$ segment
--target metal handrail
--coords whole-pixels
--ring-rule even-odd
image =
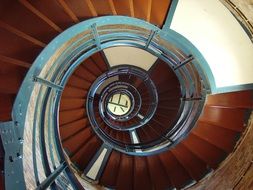
[[[237,19],[238,20],[242,23],[244,27],[243,28],[247,30],[246,32],[249,36],[252,42],[253,42],[253,26],[246,16],[245,15],[240,9],[239,7],[234,4],[231,0],[221,0],[226,7],[230,10]]]

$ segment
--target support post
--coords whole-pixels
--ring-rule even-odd
[[[66,168],[67,166],[66,162],[62,162],[64,163],[61,163],[59,167],[57,167],[43,182],[35,189],[38,190],[43,190],[48,188],[56,179]]]
[[[63,89],[63,87],[52,82],[36,76],[34,76],[34,82],[38,82],[49,87],[57,90],[58,91],[62,91]]]
[[[176,66],[175,65],[174,70],[176,70],[180,68],[188,63],[189,63],[194,60],[194,57],[191,55],[189,55],[189,57],[185,59],[185,60],[181,62]]]
[[[100,50],[101,48],[101,43],[99,37],[98,30],[97,32],[97,27],[96,23],[95,23],[91,25],[92,34],[95,41],[95,43],[98,49]]]

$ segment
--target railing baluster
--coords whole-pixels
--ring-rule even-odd
[[[159,31],[154,30],[151,30],[151,31],[146,44],[145,47],[146,50],[149,46],[152,40],[157,33]]]
[[[188,55],[190,56],[183,61],[179,63],[181,64],[179,64],[173,68],[175,69],[173,70],[176,70],[180,68],[188,63],[190,63],[193,59],[194,61],[194,57],[192,55]]]
[[[63,87],[52,82],[45,79],[41,78],[37,76],[34,76],[34,82],[37,82],[47,86],[51,88],[55,89],[59,91],[62,91],[63,89]]]
[[[57,170],[53,170],[55,171],[49,175],[36,189],[37,190],[47,189],[56,179],[66,168],[67,166],[66,162],[62,162],[60,166],[55,169]]]

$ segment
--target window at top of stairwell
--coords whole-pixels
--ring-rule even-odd
[[[116,94],[112,94],[107,103],[107,110],[113,114],[117,116],[122,116],[126,114],[130,111],[132,105],[130,98],[127,94],[123,93],[114,93]]]

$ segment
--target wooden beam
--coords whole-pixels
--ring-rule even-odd
[[[111,9],[113,15],[117,15],[117,14],[113,0],[108,0],[109,5]]]
[[[1,21],[0,22],[0,27],[14,34],[31,42],[36,45],[40,46],[41,47],[45,47],[46,45],[46,44],[31,36],[11,26]]]
[[[1,61],[9,63],[15,65],[20,66],[26,68],[30,68],[31,64],[27,62],[26,62],[16,59],[6,56],[2,55],[0,55],[0,59]]]
[[[131,17],[134,17],[134,7],[133,0],[129,0],[129,4],[130,12]]]
[[[147,14],[146,21],[149,22],[150,22],[151,13],[152,7],[152,0],[148,0],[147,7]]]
[[[64,31],[51,20],[43,14],[33,6],[26,0],[19,0],[20,3],[24,6],[30,11],[33,13],[49,25],[54,29],[59,32],[60,32]]]
[[[88,7],[93,17],[97,17],[98,15],[96,10],[94,6],[91,1],[92,0],[85,0]]]
[[[64,0],[58,0],[59,4],[61,5],[64,10],[75,23],[78,23],[79,21],[79,19],[77,17],[67,4]]]

